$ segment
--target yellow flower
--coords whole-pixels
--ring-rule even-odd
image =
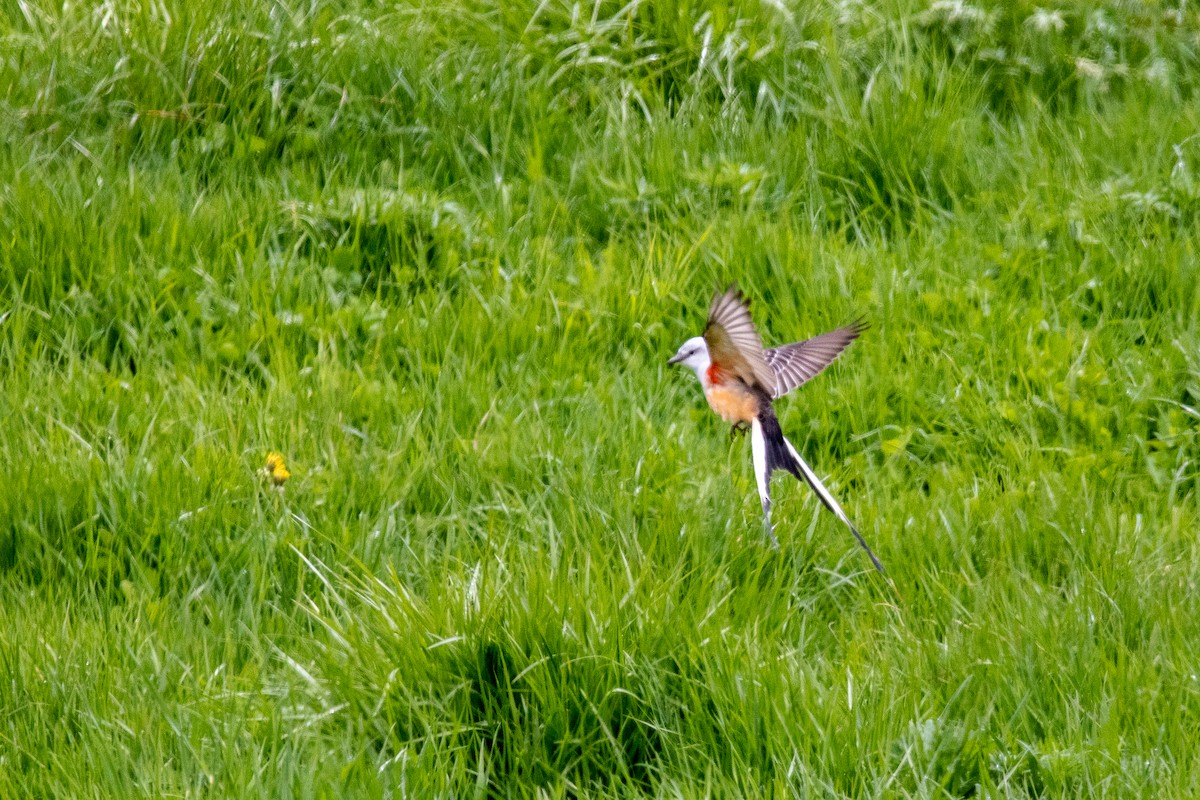
[[[285,465],[283,456],[279,452],[272,451],[267,454],[266,465],[262,472],[277,487],[282,487],[286,481],[290,478],[291,474]]]

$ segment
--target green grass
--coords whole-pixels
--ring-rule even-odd
[[[878,2],[818,4],[649,0],[645,2],[257,3],[9,3],[0,10],[0,797],[1194,797],[1200,794],[1200,507],[1200,16],[1187,4]],[[711,290],[735,279],[751,294],[766,343],[791,342],[866,313],[873,327],[830,371],[778,406],[785,431],[834,490],[890,572],[881,580],[844,528],[797,482],[775,477],[778,553],[764,546],[747,441],[730,441],[690,376],[664,364],[682,340],[700,331]],[[258,476],[268,450],[283,452],[294,475],[280,493]]]

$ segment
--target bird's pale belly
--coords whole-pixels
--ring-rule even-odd
[[[751,422],[758,414],[758,399],[743,385],[726,386],[720,385],[712,385],[705,388],[705,396],[710,406],[721,418],[730,423],[745,422]]]

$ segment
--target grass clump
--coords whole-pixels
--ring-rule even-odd
[[[0,11],[0,622],[0,796],[503,796],[1192,797],[1195,793],[1200,364],[1195,13],[1181,5],[876,2],[822,5],[689,2],[329,4],[13,4]],[[776,485],[779,553],[763,547],[746,442],[729,441],[690,380],[664,365],[681,340],[699,332],[711,289],[734,279],[749,291],[767,344],[803,338],[865,313],[874,326],[834,368],[779,407],[782,423],[890,569],[885,583],[803,486]],[[272,481],[261,470],[278,451],[291,477]]]

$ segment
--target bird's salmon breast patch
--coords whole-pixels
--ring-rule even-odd
[[[714,385],[708,388],[705,393],[708,401],[713,410],[727,422],[731,423],[752,421],[758,414],[758,402],[755,396],[743,384],[735,383],[728,385]]]

